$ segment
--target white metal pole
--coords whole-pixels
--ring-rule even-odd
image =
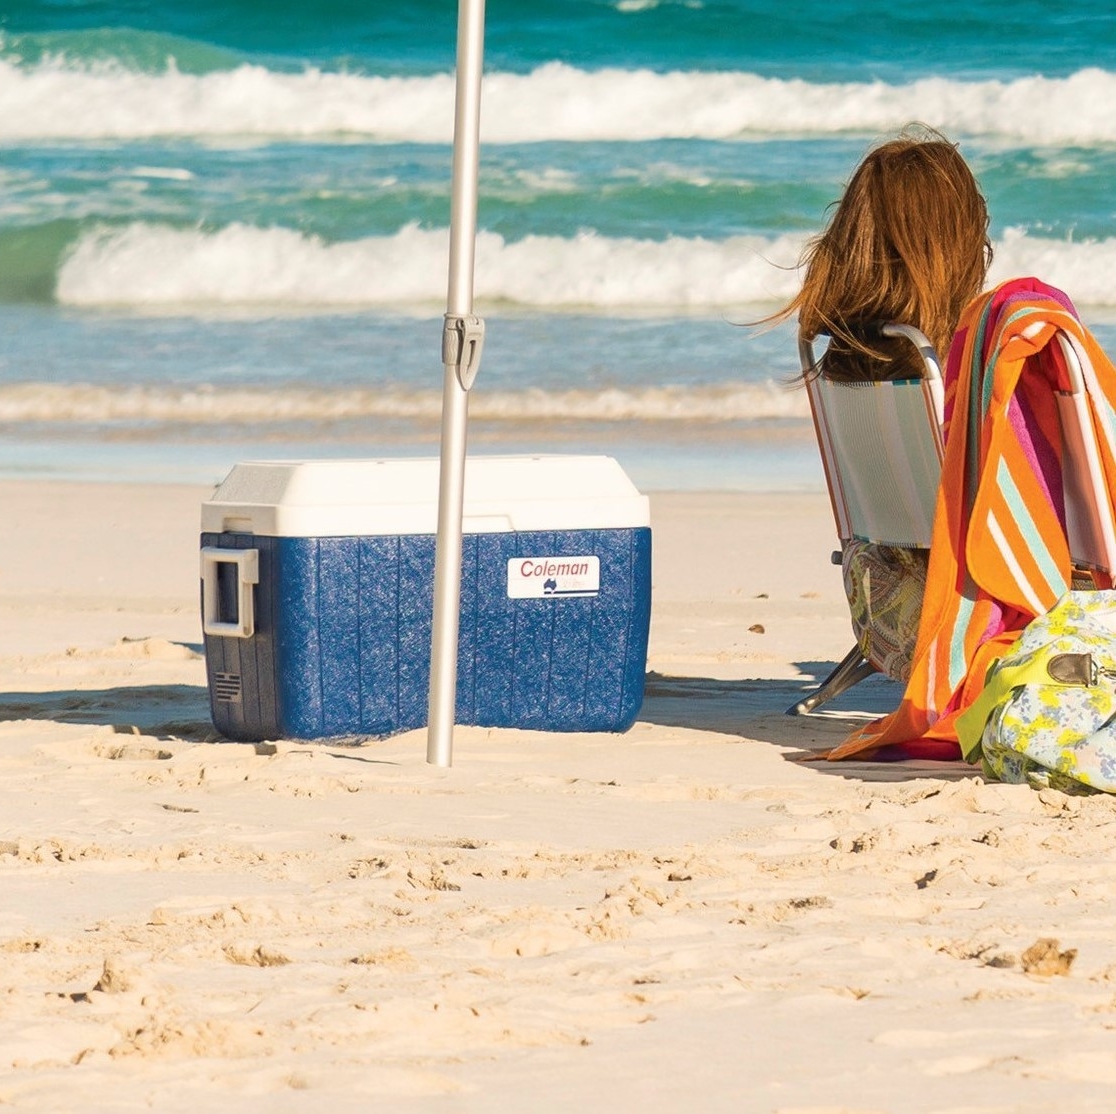
[[[443,398],[440,455],[439,503],[435,561],[427,755],[427,762],[442,766],[451,766],[456,690],[462,544],[462,521],[469,389],[476,373],[483,336],[483,322],[473,316],[473,298],[479,158],[480,99],[484,36],[484,0],[460,0],[458,14],[457,65],[447,307],[443,337]]]

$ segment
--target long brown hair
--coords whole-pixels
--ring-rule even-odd
[[[929,129],[918,132],[907,131],[870,151],[854,173],[824,232],[808,244],[802,260],[806,274],[800,291],[775,319],[797,315],[804,335],[830,334],[830,345],[821,370],[832,378],[895,378],[909,374],[914,354],[900,343],[871,335],[871,325],[891,320],[921,328],[944,358],[962,309],[981,291],[992,254],[985,201],[972,173],[954,144]]]

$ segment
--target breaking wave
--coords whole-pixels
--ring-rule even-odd
[[[394,235],[333,243],[289,229],[231,225],[213,232],[141,222],[119,227],[102,227],[83,233],[61,262],[53,295],[62,304],[89,307],[127,307],[158,312],[233,306],[289,308],[444,305],[449,234],[409,224]],[[476,291],[477,301],[558,310],[593,308],[605,311],[720,311],[789,299],[797,288],[796,262],[804,241],[801,236],[739,236],[723,240],[671,237],[661,241],[604,237],[588,231],[573,237],[531,236],[513,242],[484,231],[477,238]],[[1116,306],[1116,239],[1079,242],[1033,236],[1012,228],[997,242],[992,280],[1033,273],[1070,293],[1079,305]]]
[[[441,415],[442,397],[440,391],[348,388],[317,389],[285,384],[282,389],[241,387],[108,386],[25,382],[0,386],[0,423],[58,423],[87,424],[140,423],[259,426],[289,422],[316,423],[386,419],[436,421]],[[762,384],[625,388],[475,392],[469,400],[472,420],[499,423],[562,421],[605,422],[618,421],[716,423],[807,418],[808,408],[804,391],[768,381]]]
[[[482,140],[491,143],[698,138],[712,139],[889,132],[916,118],[955,135],[995,137],[1033,144],[1103,143],[1116,140],[1116,73],[1088,67],[1067,77],[972,81],[930,76],[901,85],[882,82],[824,82],[764,77],[753,73],[603,69],[589,71],[552,61],[526,74],[499,72],[486,75],[482,96]],[[139,139],[166,135],[224,140],[233,137],[308,138],[350,135],[391,142],[448,143],[452,137],[454,75],[380,76],[312,69],[290,74],[252,63],[204,73],[185,73],[172,64],[158,74],[126,68],[115,61],[74,63],[63,57],[48,57],[31,66],[0,59],[0,140],[57,139]]]

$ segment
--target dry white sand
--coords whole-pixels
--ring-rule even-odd
[[[197,608],[197,521],[203,489],[0,482],[0,1107],[29,1111],[590,1111],[953,1112],[1111,1110],[1116,1074],[1116,801],[984,784],[966,766],[801,763],[800,755],[836,742],[860,714],[884,712],[898,697],[894,684],[869,680],[828,714],[794,719],[782,711],[851,644],[824,496],[655,496],[654,610],[648,695],[639,723],[624,737],[457,729],[451,770],[426,765],[424,732],[358,746],[222,743],[209,725]]]

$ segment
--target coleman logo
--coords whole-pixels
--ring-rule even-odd
[[[593,555],[585,556],[568,556],[520,557],[509,559],[507,567],[508,584],[507,596],[514,599],[556,597],[585,597],[599,594],[600,581],[599,558]]]

